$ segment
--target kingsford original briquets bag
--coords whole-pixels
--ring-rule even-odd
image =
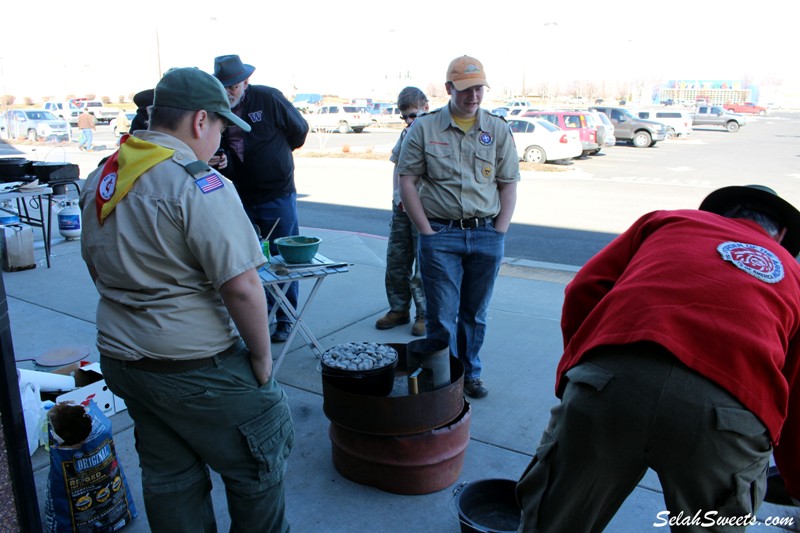
[[[94,401],[89,401],[87,406],[70,403],[58,403],[48,412],[50,453],[51,465],[46,493],[45,510],[46,523],[44,528],[47,533],[90,533],[115,531],[126,525],[138,515],[122,468],[115,450],[111,423]]]

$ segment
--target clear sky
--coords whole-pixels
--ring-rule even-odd
[[[396,88],[414,84],[426,90],[429,83],[442,84],[449,60],[463,54],[473,55],[484,63],[493,94],[534,86],[542,80],[661,78],[668,79],[708,79],[779,78],[785,83],[799,80],[794,57],[795,16],[785,2],[766,0],[745,8],[745,2],[673,0],[667,3],[581,0],[531,0],[459,1],[403,0],[391,2],[368,0],[299,0],[276,2],[194,0],[173,6],[171,0],[66,4],[60,0],[41,0],[32,10],[29,3],[11,0],[4,5],[0,30],[0,93],[41,100],[45,96],[83,95],[89,93],[113,98],[154,86],[161,72],[171,67],[196,66],[211,73],[214,56],[235,53],[257,68],[250,82],[275,86],[286,93],[311,92],[353,97],[381,97],[383,93],[396,94]]]

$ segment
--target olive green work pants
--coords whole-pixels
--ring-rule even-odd
[[[517,498],[524,512],[520,532],[564,533],[601,532],[650,467],[658,474],[663,490],[666,509],[653,514],[649,523],[661,530],[706,532],[713,531],[744,531],[744,527],[716,527],[722,520],[753,516],[763,500],[766,488],[766,473],[772,448],[765,426],[731,394],[687,367],[660,346],[644,343],[620,347],[605,347],[594,352],[566,373],[568,380],[561,403],[552,409],[551,419],[533,459],[517,485]]]
[[[232,354],[213,356],[208,367],[175,373],[163,373],[136,369],[121,361],[101,355],[102,372],[110,389],[124,400],[135,425],[136,448],[140,459],[144,502],[150,528],[155,533],[208,533],[217,531],[211,497],[210,467],[220,474],[224,482],[232,533],[285,533],[290,530],[285,515],[284,478],[289,454],[294,442],[293,425],[285,393],[273,378],[260,387],[252,371],[247,350],[241,343]]]

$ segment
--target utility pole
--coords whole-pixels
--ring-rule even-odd
[[[158,69],[158,76],[157,80],[160,80],[162,76],[161,58],[160,53],[160,41],[158,28],[157,25],[155,29],[156,39],[157,65]]]

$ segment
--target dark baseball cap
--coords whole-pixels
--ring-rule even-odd
[[[709,194],[702,202],[699,209],[722,215],[730,208],[740,205],[764,212],[775,217],[780,226],[787,228],[787,232],[780,244],[796,257],[800,251],[800,211],[781,197],[772,189],[763,185],[755,184],[742,186],[729,186],[718,189]]]
[[[188,110],[202,110],[219,114],[246,132],[251,130],[251,126],[234,114],[231,110],[229,100],[225,89],[219,80],[213,76],[195,67],[170,69],[162,78],[155,87],[153,106],[173,107]]]

